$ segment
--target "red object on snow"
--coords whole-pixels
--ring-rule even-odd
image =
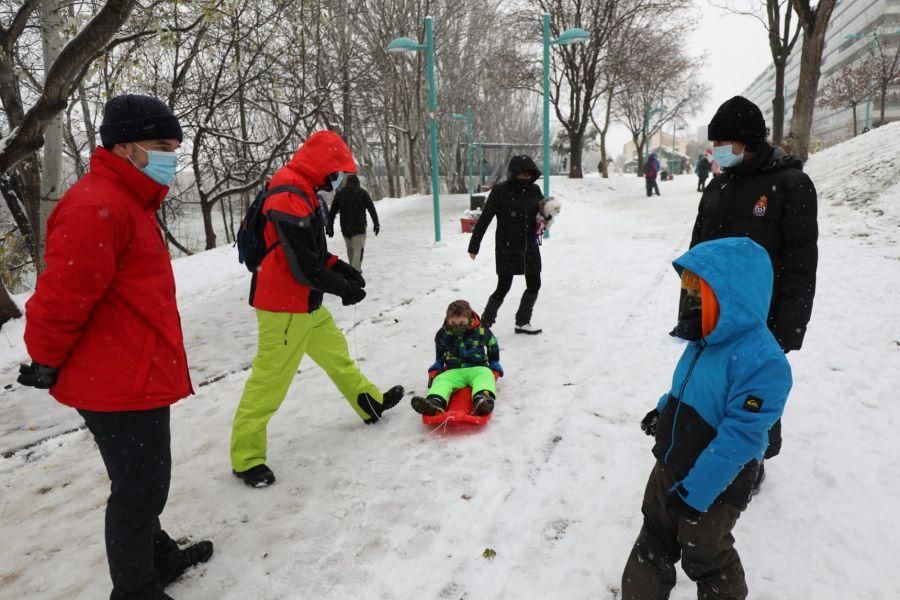
[[[453,393],[448,404],[448,409],[442,413],[432,416],[422,415],[422,420],[425,425],[458,424],[467,424],[479,426],[483,426],[490,420],[493,413],[481,416],[471,415],[472,405],[472,390],[469,386],[458,390]],[[499,377],[498,373],[494,372],[495,380]]]
[[[474,227],[477,221],[474,219],[466,217],[461,217],[460,219],[461,225],[461,229],[463,233],[472,233]]]

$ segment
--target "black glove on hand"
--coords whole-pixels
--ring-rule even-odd
[[[667,494],[667,505],[669,509],[673,511],[692,525],[696,524],[703,514],[686,503],[679,492],[679,486],[670,490]]]
[[[59,369],[38,363],[32,361],[31,365],[20,365],[19,374],[17,382],[25,386],[34,387],[38,389],[50,389],[56,382]]]
[[[657,426],[659,418],[659,413],[657,409],[649,411],[643,419],[640,424],[642,431],[647,435],[653,437],[655,436]]]
[[[373,229],[374,229],[374,233],[377,237],[380,231],[380,224],[375,223]]]
[[[326,228],[326,233],[328,237],[333,237],[334,235],[334,231],[333,227],[329,226],[327,227]]]
[[[349,284],[346,291],[341,296],[343,305],[346,306],[357,304],[365,298],[366,293],[363,289],[352,284]]]
[[[352,284],[361,288],[366,287],[366,282],[360,272],[344,261],[338,260],[332,268],[332,271],[342,276]]]

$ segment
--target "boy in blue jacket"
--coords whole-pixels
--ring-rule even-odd
[[[642,508],[644,522],[623,573],[622,600],[658,600],[667,598],[676,581],[675,564],[680,558],[685,572],[697,585],[698,597],[707,600],[744,600],[748,593],[743,569],[734,545],[732,530],[749,501],[756,474],[768,444],[768,429],[781,417],[792,382],[788,361],[766,324],[772,294],[773,270],[766,250],[748,238],[724,238],[697,245],[673,263],[682,280],[677,335],[690,341],[675,370],[671,388],[640,424],[645,433],[656,437],[653,453],[657,460],[647,483]]]
[[[473,392],[472,414],[479,416],[487,415],[493,411],[496,392],[494,372],[501,376],[503,372],[499,360],[499,347],[496,337],[480,321],[467,301],[457,300],[449,305],[444,323],[435,336],[436,362],[428,369],[432,380],[426,397],[413,396],[411,403],[414,410],[420,414],[432,416],[446,410],[452,393],[460,388],[471,387]]]

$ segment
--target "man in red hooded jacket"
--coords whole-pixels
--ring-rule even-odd
[[[266,247],[274,249],[267,253],[254,274],[251,286],[250,303],[256,310],[259,328],[258,352],[234,419],[231,446],[232,471],[250,487],[266,487],[275,481],[275,475],[266,464],[267,424],[284,399],[305,353],[323,368],[365,424],[377,423],[383,411],[393,407],[402,399],[404,391],[400,385],[382,393],[361,372],[350,356],[346,340],[329,311],[322,304],[325,293],[339,296],[345,306],[359,303],[365,296],[365,280],[357,270],[328,252],[326,242],[326,218],[315,192],[337,190],[347,175],[357,171],[350,148],[333,131],[321,131],[311,135],[289,162],[273,176],[268,189],[293,188],[267,196],[263,210],[267,222],[264,233]]]
[[[209,559],[214,547],[206,540],[182,549],[160,528],[159,517],[167,501],[171,472],[170,405],[193,393],[184,346],[170,257],[155,218],[176,172],[178,149],[183,138],[179,121],[166,104],[148,96],[122,95],[108,101],[100,131],[103,144],[91,157],[90,171],[65,194],[47,221],[46,266],[27,305],[25,340],[32,364],[20,368],[19,383],[49,390],[56,400],[78,410],[96,441],[111,482],[105,525],[106,549],[113,586],[111,600],[169,600],[162,589],[190,566]]]

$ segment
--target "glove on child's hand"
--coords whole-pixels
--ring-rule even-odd
[[[659,418],[659,413],[657,409],[649,411],[643,419],[640,424],[642,431],[647,435],[653,437],[655,436],[657,426]]]
[[[498,361],[491,361],[489,364],[489,368],[493,371],[498,373],[499,377],[503,377],[504,373],[501,363]]]
[[[348,284],[347,289],[341,296],[343,305],[348,306],[356,304],[361,301],[366,297],[366,293],[363,289],[352,284]]]
[[[19,374],[17,382],[25,386],[34,387],[38,389],[49,389],[55,385],[58,375],[59,369],[35,362],[33,362],[29,365],[20,365]]]
[[[342,260],[338,259],[330,269],[346,279],[351,283],[361,288],[366,287],[366,281],[358,270]]]

